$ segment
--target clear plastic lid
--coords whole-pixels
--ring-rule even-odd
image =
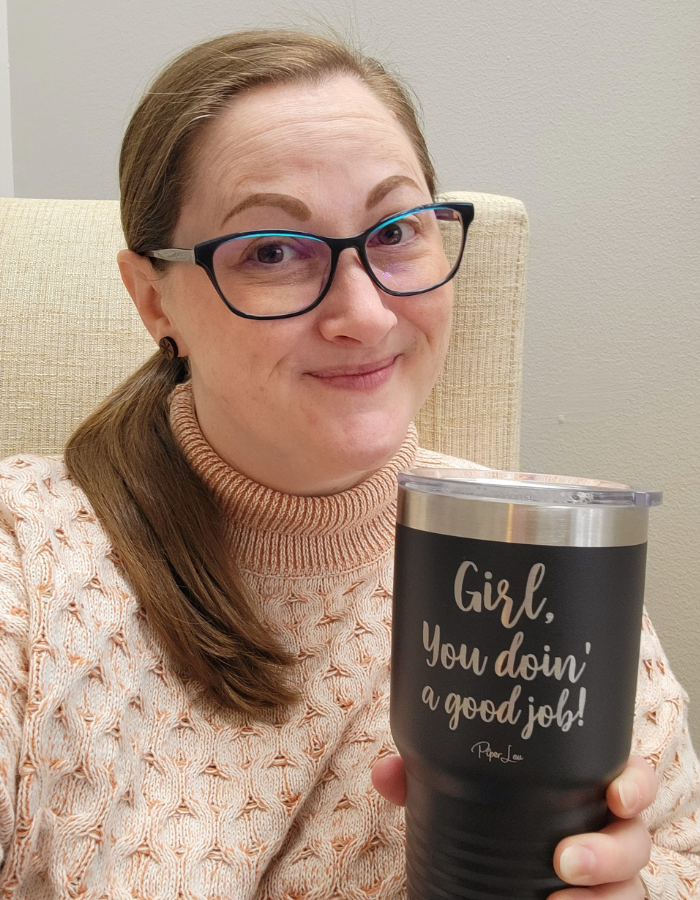
[[[662,500],[662,490],[645,490],[619,483],[565,476],[477,469],[415,468],[398,474],[399,485],[405,489],[427,493],[527,504],[544,504],[548,506],[582,506],[649,507],[661,505]]]

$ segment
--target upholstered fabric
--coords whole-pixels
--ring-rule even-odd
[[[522,370],[522,349],[528,234],[528,222],[524,204],[512,198],[478,193],[450,193],[448,198],[475,203],[475,218],[470,228],[463,263],[455,280],[453,321],[450,347],[442,375],[416,420],[421,446],[443,453],[497,468],[518,469]]]
[[[75,426],[155,349],[121,281],[115,256],[124,243],[116,201],[81,201],[6,199],[0,201],[0,344],[0,458],[16,452],[58,453]]]
[[[17,452],[58,453],[77,424],[155,349],[120,280],[114,256],[124,244],[117,201],[1,199],[0,214],[0,458]],[[485,194],[455,193],[448,197],[475,203],[475,212],[460,273],[455,280],[455,307],[451,347],[443,376],[416,420],[422,446],[496,467],[517,467],[521,376],[523,303],[527,240],[527,218],[522,204],[514,199]]]

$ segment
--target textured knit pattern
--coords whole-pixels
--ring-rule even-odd
[[[188,390],[179,390],[173,404],[172,422],[194,469],[204,476],[231,517],[230,539],[265,621],[297,658],[295,676],[303,698],[287,710],[250,717],[217,708],[203,698],[197,685],[175,673],[145,620],[105,536],[83,493],[70,482],[58,457],[13,457],[0,467],[0,897],[25,900],[302,900],[337,898],[383,900],[405,897],[402,812],[382,799],[370,786],[373,762],[394,750],[388,726],[389,641],[396,472],[413,464],[456,466],[460,461],[419,450],[413,429],[394,459],[362,485],[341,494],[319,498],[292,497],[271,491],[230,470],[209,448],[199,430]],[[662,786],[646,820],[654,836],[653,862],[644,873],[654,900],[697,897],[700,887],[699,770],[686,729],[686,697],[673,676],[649,622],[644,624],[634,747],[656,766]]]
[[[9,198],[0,200],[0,410],[0,458],[18,453],[58,453],[79,423],[156,349],[121,281],[115,259],[117,251],[125,246],[117,201],[54,200]],[[528,224],[523,204],[514,198],[478,193],[451,193],[445,197],[474,203],[475,213],[460,271],[454,281],[454,306],[450,346],[444,372],[416,420],[422,446],[500,467],[515,467],[518,456],[525,282]]]

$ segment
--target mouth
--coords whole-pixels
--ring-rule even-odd
[[[395,355],[384,359],[361,365],[331,368],[318,370],[306,373],[320,383],[333,387],[365,390],[377,387],[389,380],[393,371],[399,355]]]

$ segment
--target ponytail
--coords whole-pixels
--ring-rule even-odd
[[[120,385],[106,401],[80,425],[67,444],[65,457],[69,475],[84,490],[109,538],[151,627],[183,670],[197,678],[211,698],[227,708],[249,711],[290,702],[296,696],[285,680],[291,659],[266,631],[254,613],[224,537],[222,515],[209,489],[190,467],[169,425],[169,398],[172,390],[190,376],[187,359],[166,360],[159,352]]]

